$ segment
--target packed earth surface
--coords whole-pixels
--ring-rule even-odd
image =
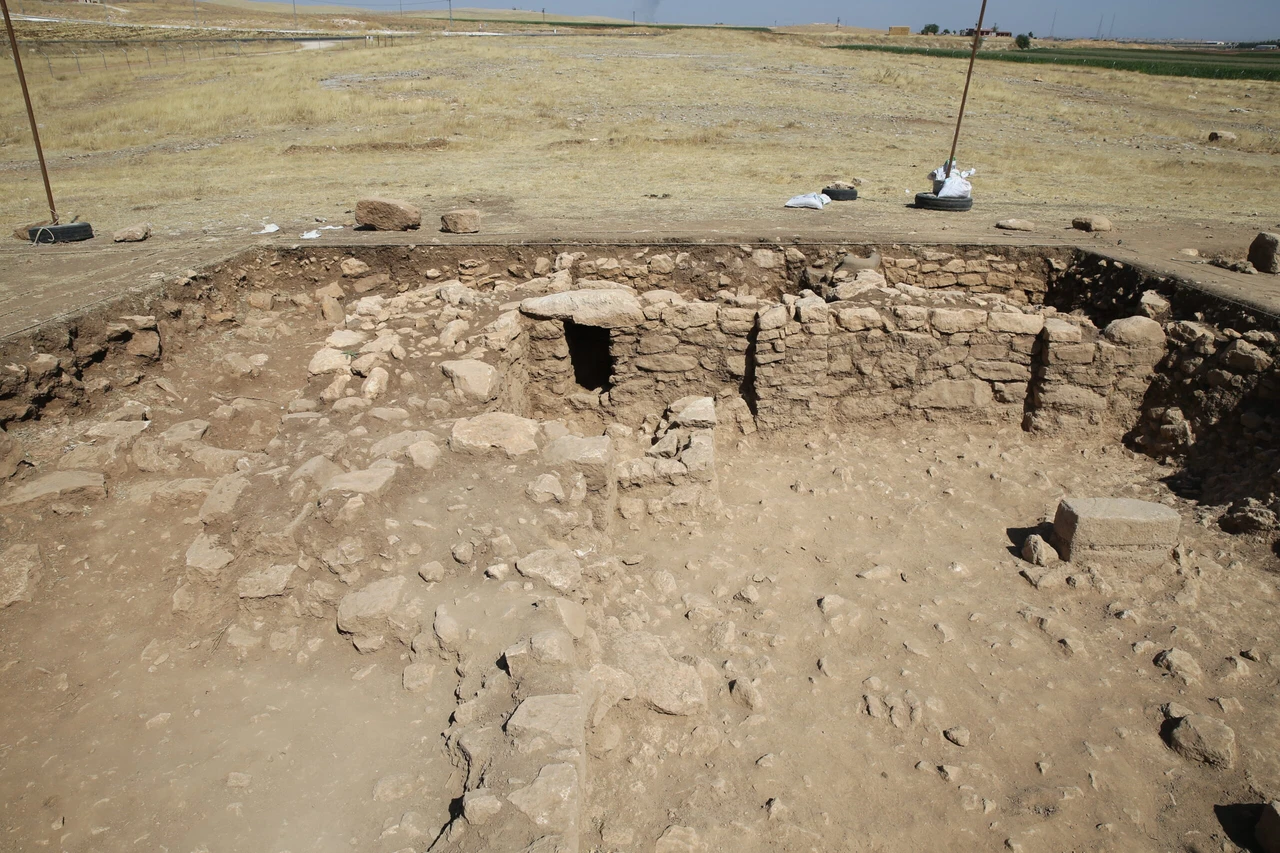
[[[1251,849],[1262,805],[1280,798],[1280,711],[1277,706],[1277,340],[1267,318],[1202,310],[1174,281],[1142,274],[1128,303],[1103,305],[1134,270],[1081,253],[736,246],[687,252],[636,246],[623,250],[412,253],[258,251],[32,340],[26,360],[7,360],[0,474],[0,848],[16,850],[610,851],[827,850],[1221,851]]]

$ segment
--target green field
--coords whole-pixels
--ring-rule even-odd
[[[1109,48],[1035,48],[1027,51],[1006,50],[979,52],[978,59],[1037,64],[1051,64],[1096,67],[1156,75],[1218,79],[1245,79],[1280,81],[1280,52],[1256,52],[1122,49]],[[882,45],[851,45],[838,45],[838,49],[959,58],[967,58],[970,54],[969,49],[919,48]]]

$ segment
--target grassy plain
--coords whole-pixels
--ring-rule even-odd
[[[687,223],[772,216],[792,194],[819,189],[830,179],[861,178],[860,215],[900,211],[949,149],[965,68],[962,59],[828,50],[825,36],[696,30],[625,36],[567,35],[472,38],[423,35],[384,46],[254,52],[180,61],[174,55],[121,58],[75,64],[72,56],[25,54],[61,212],[82,215],[103,230],[147,218],[162,234],[255,230],[263,222],[342,221],[363,194],[409,198],[430,213],[463,203],[482,206],[496,230],[517,231],[530,221],[589,228],[603,217],[657,230]],[[1280,83],[1152,77],[1116,70],[984,63],[978,67],[959,154],[962,165],[976,167],[975,194],[992,214],[1050,216],[1088,210],[1123,220],[1168,216],[1248,223],[1276,215],[1274,179],[1280,162]],[[16,223],[41,218],[43,195],[16,80],[10,70],[0,76],[0,220]],[[1207,143],[1210,130],[1235,131],[1240,142],[1227,148]],[[225,22],[240,21],[237,7],[226,7]]]

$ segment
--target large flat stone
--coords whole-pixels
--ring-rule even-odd
[[[581,563],[571,551],[546,549],[531,553],[517,561],[517,570],[522,576],[532,579],[541,580],[559,592],[566,592],[574,588],[581,579]]]
[[[648,633],[634,632],[617,637],[611,644],[611,651],[617,667],[634,678],[637,697],[654,710],[669,715],[691,715],[704,708],[707,700],[704,686],[696,669],[671,657],[659,638]]]
[[[577,290],[526,299],[520,305],[521,312],[528,316],[540,319],[572,320],[576,324],[606,328],[621,328],[635,326],[645,321],[643,310],[638,299],[628,291],[612,289],[600,290]]]
[[[908,403],[913,408],[952,410],[971,410],[989,407],[994,404],[994,396],[989,384],[979,380],[940,380],[922,389]]]
[[[400,575],[375,581],[358,591],[344,596],[339,604],[337,618],[338,630],[352,634],[374,636],[388,630],[388,619],[399,603],[401,595],[407,580]]]
[[[511,458],[537,450],[536,438],[538,431],[538,422],[503,412],[493,412],[469,419],[462,419],[456,422],[450,435],[449,446],[455,452],[471,454],[482,454],[500,450]]]
[[[506,730],[519,744],[529,745],[539,738],[544,738],[553,746],[584,748],[586,717],[586,706],[582,697],[576,694],[553,694],[532,697],[524,700],[507,721]]]
[[[55,473],[45,475],[22,485],[12,491],[7,497],[0,501],[0,507],[16,506],[46,498],[99,498],[106,495],[104,474],[84,471],[60,471]]]
[[[455,391],[469,400],[477,402],[486,402],[495,398],[499,389],[498,374],[494,367],[476,359],[461,360],[442,362],[441,368],[445,376],[449,378]]]
[[[374,468],[343,473],[333,477],[325,484],[322,493],[334,491],[349,492],[357,494],[377,496],[385,492],[395,474],[395,468],[389,467]]]
[[[1175,510],[1160,504],[1124,498],[1070,498],[1060,502],[1055,516],[1053,540],[1064,560],[1079,561],[1094,558],[1108,561],[1149,565],[1162,563],[1176,543],[1181,519]]]

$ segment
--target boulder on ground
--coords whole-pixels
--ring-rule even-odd
[[[465,234],[476,233],[480,232],[481,218],[480,210],[473,209],[457,209],[444,214],[441,218],[442,225],[441,230],[446,233]]]
[[[654,710],[663,714],[685,716],[696,713],[706,706],[705,689],[695,667],[673,659],[659,638],[648,633],[635,632],[622,635],[611,643],[611,652],[616,666],[634,678],[637,697]]]
[[[407,579],[400,575],[375,581],[358,591],[350,593],[343,597],[338,607],[337,626],[344,633],[372,636],[380,634],[388,629],[388,619],[399,604]]]
[[[499,387],[497,372],[494,367],[476,359],[455,360],[441,363],[441,369],[452,383],[454,390],[469,400],[477,402],[487,402],[496,397]]]
[[[118,243],[123,242],[138,242],[145,241],[151,235],[152,231],[150,223],[139,223],[116,231],[113,236],[113,241]]]
[[[97,498],[106,496],[105,479],[101,473],[71,470],[52,473],[27,482],[17,488],[0,502],[0,507],[14,506],[47,498]]]
[[[1209,133],[1208,138],[1208,142],[1213,142],[1234,143],[1238,142],[1239,137],[1236,133],[1228,131],[1214,130]]]
[[[1003,230],[1019,231],[1026,232],[1032,232],[1036,230],[1036,224],[1032,221],[1014,218],[997,221],[996,228]]]
[[[1269,232],[1260,232],[1250,246],[1248,257],[1249,262],[1260,272],[1280,275],[1280,234]]]
[[[399,200],[373,197],[358,201],[356,207],[356,221],[358,226],[370,228],[381,231],[404,231],[418,228],[421,224],[421,212],[419,208],[407,202]]]
[[[1255,842],[1261,853],[1280,853],[1280,802],[1274,801],[1264,805],[1254,830]]]
[[[1204,715],[1192,714],[1179,720],[1170,733],[1169,738],[1170,746],[1185,758],[1222,769],[1231,769],[1234,765],[1236,754],[1234,731],[1223,722],[1215,718]]]
[[[1110,220],[1105,217],[1096,215],[1075,217],[1072,224],[1075,229],[1088,232],[1100,232],[1113,230],[1113,226]]]

